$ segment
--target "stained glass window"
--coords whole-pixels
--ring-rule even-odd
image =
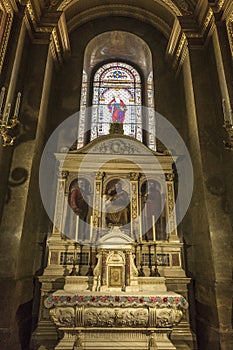
[[[92,140],[100,136],[109,134],[110,123],[123,123],[124,134],[135,138],[142,142],[142,115],[145,115],[142,110],[142,93],[141,78],[137,70],[131,65],[121,62],[112,62],[102,65],[96,72],[93,79],[92,104],[91,113],[87,113],[91,116],[91,121],[89,125],[90,131],[90,139]],[[155,131],[154,95],[153,86],[153,73],[151,72],[146,80],[145,90],[147,95],[147,106],[150,109],[146,113],[148,119],[145,125],[148,131],[148,145],[151,149],[156,150]],[[84,146],[84,134],[87,129],[87,116],[86,114],[87,100],[88,82],[87,74],[83,71],[82,91],[80,111],[77,148]]]
[[[123,123],[124,134],[130,136],[134,137],[141,141],[142,141],[141,108],[141,80],[139,75],[135,68],[125,63],[119,62],[114,62],[103,65],[100,69],[98,69],[94,77],[93,88],[93,98],[92,102],[93,110],[91,128],[91,140],[95,139],[96,137],[108,134],[111,123]]]

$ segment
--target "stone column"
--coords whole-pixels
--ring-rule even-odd
[[[221,93],[221,97],[225,100],[226,115],[225,117],[229,118],[229,114],[233,107],[231,100],[233,97],[232,79],[231,72],[226,62],[228,61],[229,67],[231,63],[227,56],[226,49],[225,51],[226,41],[224,45],[224,41],[226,40],[226,28],[225,23],[216,23],[212,37],[213,46],[217,72],[220,89]],[[225,37],[222,32],[225,28]],[[219,38],[220,34],[222,39],[220,42]],[[223,30],[223,26],[225,27]],[[224,52],[224,57],[223,55]]]
[[[231,249],[232,242],[231,225],[225,204],[227,200],[227,181],[226,170],[232,163],[232,159],[225,159],[221,133],[215,131],[222,128],[223,121],[221,107],[221,99],[214,97],[219,90],[216,82],[219,78],[220,89],[229,107],[228,94],[224,68],[221,62],[220,51],[218,47],[215,29],[213,36],[213,50],[211,44],[206,51],[203,47],[195,48],[190,47],[189,53],[184,62],[183,68],[188,119],[190,130],[189,135],[190,147],[194,170],[194,193],[190,209],[192,221],[190,227],[193,232],[191,242],[193,256],[188,259],[195,260],[190,269],[195,281],[195,297],[198,308],[197,315],[198,323],[198,338],[201,339],[200,349],[211,349],[220,345],[221,349],[231,349],[232,335],[230,321],[231,310],[228,303],[231,298],[232,288],[231,275],[232,267],[230,262],[232,254]],[[209,58],[210,53],[214,54],[216,61],[221,64],[216,70]],[[206,309],[211,310],[207,317]]]

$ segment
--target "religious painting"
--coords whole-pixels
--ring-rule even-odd
[[[84,223],[90,223],[90,219],[92,211],[92,201],[91,188],[90,184],[88,180],[84,178],[77,178],[72,181],[69,187],[69,191],[67,201],[67,211],[64,230],[64,234],[65,236],[75,240],[82,239],[86,239],[88,226]]]
[[[158,181],[152,179],[148,179],[150,180],[144,182],[141,187],[141,197],[142,219],[143,231],[145,234],[145,240],[160,240],[164,239],[164,230],[162,216],[162,212],[163,200],[161,191],[161,187]]]
[[[106,187],[104,198],[104,208],[106,223],[106,227],[117,226],[124,226],[128,224],[130,220],[130,204],[129,206],[130,201],[128,192],[124,188],[124,182],[119,179],[116,179],[109,181]]]

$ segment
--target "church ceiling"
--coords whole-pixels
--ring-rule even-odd
[[[114,0],[109,1],[103,0],[46,0],[42,1],[36,0],[0,0],[6,7],[16,7],[17,2],[27,7],[31,16],[34,16],[37,21],[45,15],[56,11],[60,11],[64,12],[69,31],[82,24],[95,18],[106,16],[121,16],[144,18],[144,21],[148,20],[161,22],[158,26],[162,28],[164,24],[164,32],[168,32],[166,26],[167,24],[171,29],[176,18],[186,27],[186,30],[195,31],[199,34],[203,31],[203,27],[208,27],[206,25],[213,13],[224,12],[231,13],[233,10],[233,2],[230,0],[208,0],[210,1],[201,0]]]
[[[51,42],[54,59],[61,64],[63,57],[70,51],[69,34],[82,25],[89,22],[90,23],[97,19],[108,18],[108,19],[120,17],[126,19],[133,19],[141,23],[147,23],[163,34],[168,42],[167,54],[176,58],[175,61],[179,61],[186,45],[202,45],[208,36],[213,32],[214,26],[216,21],[226,21],[228,34],[232,51],[233,53],[233,41],[232,37],[233,33],[233,0],[122,0],[10,0],[0,0],[0,9],[7,14],[7,32],[5,38],[7,42],[13,17],[15,13],[24,11],[24,20],[31,40],[36,43],[47,43]],[[5,51],[6,43],[2,41],[2,51]],[[121,30],[121,28],[116,28],[116,30]]]

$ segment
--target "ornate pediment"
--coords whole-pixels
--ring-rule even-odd
[[[72,154],[77,153],[101,154],[125,155],[131,155],[144,154],[149,152],[153,153],[153,151],[134,138],[124,135],[111,134],[99,137],[91,142],[87,145],[78,150],[68,152]]]

